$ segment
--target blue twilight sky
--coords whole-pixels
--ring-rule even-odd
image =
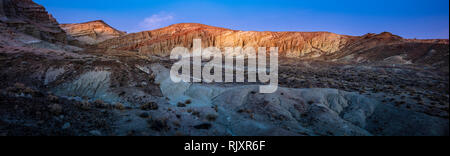
[[[117,29],[132,32],[151,30],[177,23],[199,23],[238,30],[273,31],[327,31],[340,34],[355,35],[362,35],[368,33],[377,33],[388,31],[406,38],[449,38],[449,0],[188,0],[187,0],[33,0],[46,7],[49,12],[61,23],[75,23],[101,19]]]

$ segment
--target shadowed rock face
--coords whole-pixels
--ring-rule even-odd
[[[409,58],[419,62],[428,62],[417,58],[430,52],[430,50],[439,51],[432,56],[448,55],[448,40],[419,40],[405,39],[387,32],[376,34],[369,34],[362,36],[352,36],[342,35],[326,32],[269,32],[239,31],[209,26],[200,24],[186,23],[182,23],[155,30],[130,34],[125,36],[105,41],[99,44],[99,48],[109,48],[123,50],[137,51],[142,54],[168,56],[173,48],[179,46],[187,47],[192,49],[193,39],[202,39],[202,47],[216,46],[221,48],[228,47],[279,47],[280,56],[294,58],[318,58],[328,60],[339,59],[351,55],[357,56],[349,60],[354,62],[373,61],[379,61],[396,55],[407,54]]]
[[[39,39],[50,42],[55,43],[57,42],[66,43],[66,35],[62,29],[59,26],[56,20],[48,13],[44,7],[35,3],[31,0],[0,0],[0,23],[12,30],[27,34]]]
[[[96,44],[100,42],[102,42],[106,40],[126,35],[126,32],[119,31],[105,23],[105,22],[101,20],[96,20],[98,21],[93,21],[84,23],[68,24],[60,24],[61,28],[65,30],[68,34],[78,40],[87,44]]]

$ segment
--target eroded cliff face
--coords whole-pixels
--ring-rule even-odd
[[[98,21],[93,21],[84,23],[74,24],[60,24],[61,28],[65,30],[67,34],[84,43],[89,44],[96,44],[100,42],[102,42],[106,40],[126,35],[126,32],[119,31],[104,22],[105,21],[100,20],[96,20]]]
[[[35,3],[31,0],[0,0],[0,21],[2,29],[8,31],[12,33],[16,31],[22,33],[32,36],[38,39],[54,43],[58,42],[61,43],[66,43],[67,36],[63,30],[59,26],[56,20],[48,13],[44,7],[40,5]]]
[[[199,24],[187,23],[183,23],[156,30],[130,34],[119,38],[108,40],[99,44],[99,47],[106,48],[111,48],[125,50],[138,51],[143,54],[151,55],[156,54],[166,56],[170,54],[169,52],[175,47],[179,46],[188,47],[192,47],[193,39],[202,39],[202,47],[216,46],[220,48],[229,47],[251,47],[255,48],[262,47],[279,47],[279,51],[281,55],[296,57],[304,56],[305,57],[313,57],[319,54],[324,54],[336,52],[345,46],[349,41],[355,37],[325,32],[266,32],[244,31],[239,31],[215,27]]]
[[[169,56],[172,49],[179,46],[192,48],[194,39],[202,39],[202,47],[216,46],[220,48],[229,47],[251,47],[255,48],[262,47],[278,47],[280,56],[282,57],[308,59],[317,59],[333,61],[358,62],[367,62],[382,61],[391,57],[397,56],[401,56],[412,62],[429,63],[438,61],[444,68],[448,68],[448,61],[443,60],[448,57],[448,40],[419,40],[405,39],[387,32],[376,34],[368,34],[361,36],[355,36],[341,35],[328,32],[269,32],[239,31],[209,26],[200,24],[186,23],[173,25],[156,30],[136,33],[105,41],[99,44],[98,47],[104,48],[134,51],[138,52],[144,55],[150,55]]]

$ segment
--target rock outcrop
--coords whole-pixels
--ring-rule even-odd
[[[155,54],[168,55],[171,50],[177,46],[192,47],[193,39],[199,38],[202,39],[202,47],[217,46],[222,48],[227,47],[278,47],[281,53],[289,56],[294,54],[304,56],[314,55],[318,53],[332,53],[337,51],[347,44],[347,42],[355,37],[325,32],[266,32],[244,31],[239,31],[215,27],[199,24],[186,23],[182,24],[177,24],[164,28],[156,30],[130,34],[123,37],[107,40],[98,46],[105,48],[112,48],[126,50],[138,51],[144,54]]]
[[[126,35],[126,32],[123,32],[116,29],[107,24],[104,21],[100,20],[96,20],[98,21],[93,21],[89,22],[72,24],[60,24],[61,28],[65,30],[67,34],[84,43],[92,45],[92,44],[96,44],[103,41],[114,38]]]
[[[44,7],[40,5],[35,3],[31,0],[0,0],[0,17],[1,29],[5,31],[9,31],[10,33],[17,32],[23,33],[34,37],[41,40],[47,41],[53,43],[66,43],[67,37],[65,33],[59,26],[58,22],[48,13]]]
[[[438,58],[446,55],[448,57],[449,40],[419,40],[405,39],[387,32],[376,34],[369,34],[362,36],[355,36],[341,35],[328,32],[271,32],[239,31],[199,24],[187,23],[182,23],[155,30],[130,34],[125,36],[108,40],[99,44],[99,48],[105,48],[134,51],[138,52],[145,55],[153,55],[168,56],[174,47],[180,46],[192,48],[193,39],[202,39],[202,47],[216,46],[220,48],[229,47],[278,47],[280,56],[283,57],[308,59],[317,58],[328,60],[342,60],[356,62],[362,62],[379,61],[393,56],[406,54],[408,59],[414,62],[427,62],[427,60],[421,60],[421,56],[427,55],[431,49],[437,52],[430,57]],[[351,59],[341,59],[346,57]]]

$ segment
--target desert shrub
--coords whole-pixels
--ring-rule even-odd
[[[149,102],[149,103],[144,104],[140,106],[140,109],[143,110],[155,110],[159,109],[159,107],[157,103],[153,102]]]
[[[194,126],[195,129],[209,129],[213,126],[209,123],[205,123],[198,125]]]
[[[149,126],[152,130],[159,131],[166,131],[170,130],[170,128],[167,123],[167,119],[149,119],[148,121],[147,119],[147,124],[148,122]]]
[[[48,95],[47,98],[48,101],[53,102],[58,102],[59,98],[56,96],[52,95]]]
[[[108,106],[109,105],[104,102],[105,101],[99,100],[95,100],[93,103],[96,108],[107,108]]]
[[[121,103],[116,103],[115,105],[115,109],[120,110],[125,110],[125,106]]]
[[[16,89],[25,89],[25,85],[22,83],[15,83],[14,86]]]
[[[200,112],[198,111],[194,111],[196,110],[192,111],[192,115],[199,117],[200,117]]]
[[[31,95],[35,94],[36,91],[28,87],[27,86],[24,90],[23,88],[23,93],[26,94],[30,94]]]
[[[211,122],[212,122],[216,121],[218,116],[213,114],[208,114],[206,117],[207,120]]]
[[[249,109],[240,109],[236,112],[241,113],[248,113],[249,114],[253,112]]]
[[[49,106],[49,111],[54,114],[57,115],[61,114],[62,112],[62,106],[58,104],[53,104]]]
[[[180,102],[176,105],[179,107],[186,107],[186,104],[181,102]]]
[[[140,114],[139,113],[139,117],[144,118],[150,118],[150,117],[149,113],[145,112],[144,112]]]
[[[89,110],[91,107],[91,103],[90,105],[89,101],[85,100],[85,101],[77,103],[76,106],[81,109],[85,110]]]

